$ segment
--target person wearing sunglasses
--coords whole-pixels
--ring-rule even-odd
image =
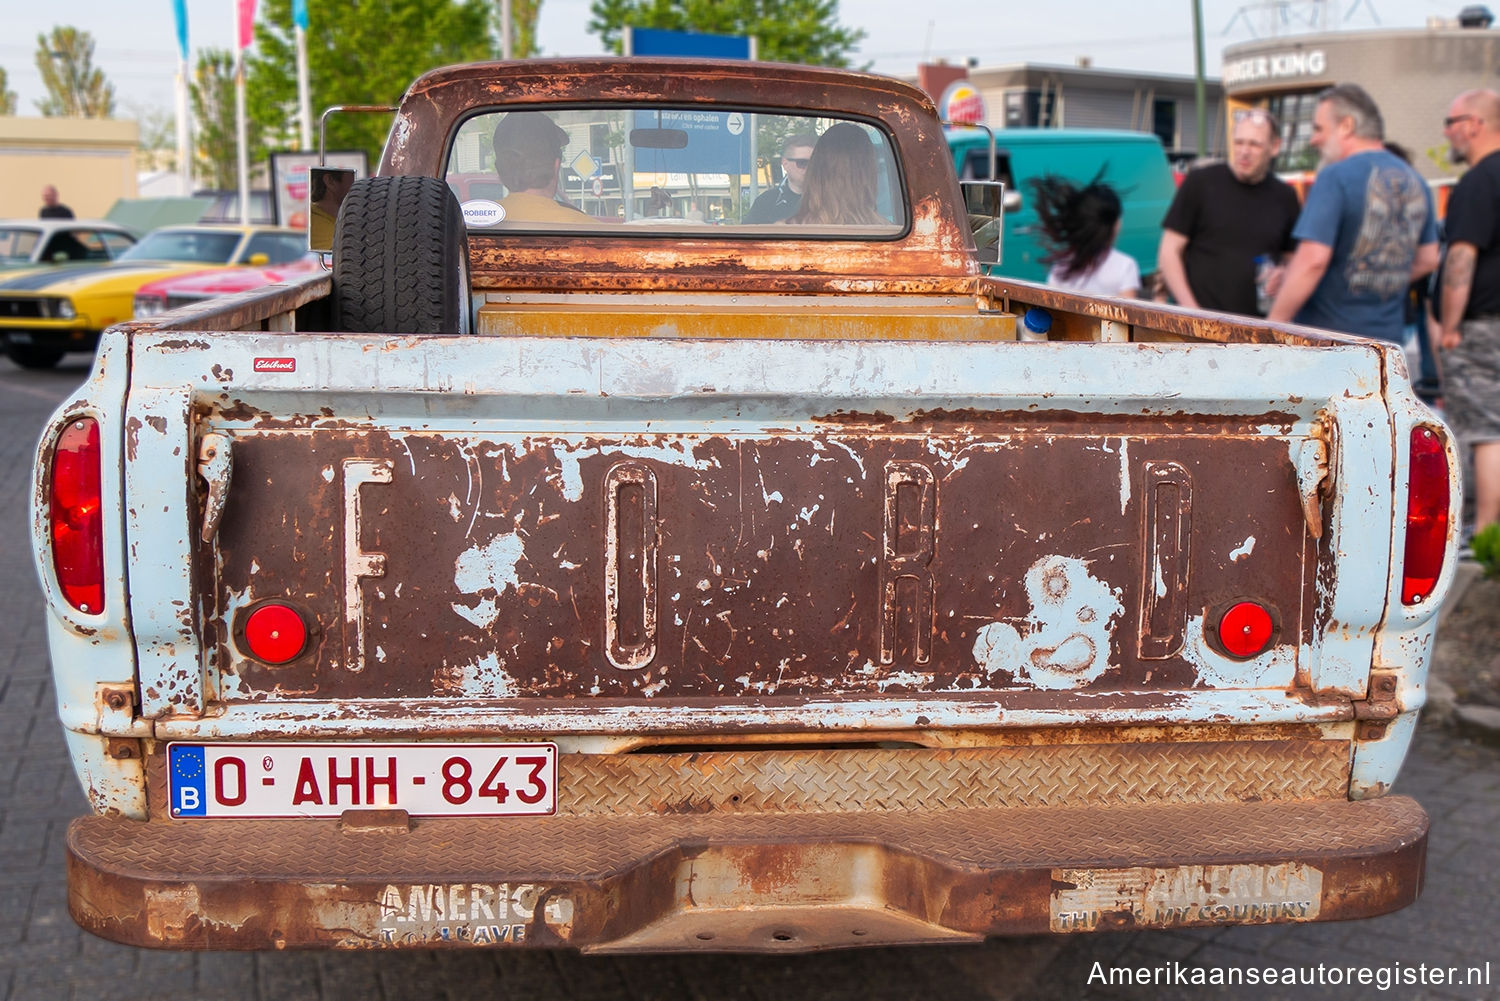
[[[1478,531],[1500,520],[1500,95],[1491,90],[1472,90],[1456,96],[1443,123],[1453,163],[1469,165],[1450,195],[1446,218],[1447,248],[1435,294],[1440,330],[1444,414],[1461,440],[1472,447],[1475,477],[1474,529]]]
[[[749,224],[764,224],[780,222],[792,216],[800,207],[807,171],[818,136],[810,131],[792,135],[785,140],[781,159],[782,181],[756,198],[743,221]]]
[[[1291,236],[1301,206],[1293,188],[1271,173],[1271,166],[1281,147],[1280,127],[1275,117],[1267,111],[1252,109],[1234,115],[1231,160],[1194,169],[1182,181],[1165,218],[1157,257],[1163,279],[1174,300],[1183,306],[1259,316],[1257,259],[1264,261],[1269,292],[1275,293],[1275,266],[1295,245]]]
[[[1431,192],[1420,173],[1384,147],[1384,123],[1378,107],[1363,87],[1342,83],[1321,93],[1314,113],[1312,143],[1322,154],[1322,164],[1292,234],[1299,242],[1267,318],[1404,343],[1406,294],[1411,283],[1431,273],[1438,261],[1437,239]]]

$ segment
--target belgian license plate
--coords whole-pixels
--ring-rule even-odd
[[[552,744],[438,743],[407,744],[329,743],[173,743],[168,746],[169,800],[173,817],[335,817],[350,809],[401,809],[413,816],[518,816],[554,814],[556,807],[557,748]]]

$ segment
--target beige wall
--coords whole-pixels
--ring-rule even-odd
[[[0,187],[0,218],[35,217],[41,206],[40,190],[48,183],[58,187],[60,200],[82,218],[103,216],[118,198],[136,196],[138,126],[134,120],[25,117],[0,117],[0,176],[6,180]]]

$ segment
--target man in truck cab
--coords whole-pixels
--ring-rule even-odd
[[[501,201],[501,221],[581,223],[590,221],[586,214],[557,200],[562,151],[568,143],[567,132],[541,112],[511,112],[496,125],[493,137],[497,172],[508,193]]]
[[[782,165],[783,175],[780,183],[757,198],[743,220],[749,224],[762,224],[779,222],[792,216],[800,207],[806,174],[818,136],[810,131],[789,136],[783,144]]]

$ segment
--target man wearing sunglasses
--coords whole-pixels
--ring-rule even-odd
[[[750,224],[763,224],[779,222],[790,217],[800,206],[806,172],[817,138],[815,134],[808,132],[791,135],[783,144],[781,182],[758,197],[744,217],[744,222]]]
[[[1444,383],[1443,400],[1445,415],[1462,441],[1473,448],[1475,479],[1475,531],[1500,520],[1500,95],[1490,90],[1473,90],[1459,95],[1451,104],[1443,125],[1453,163],[1470,165],[1450,194],[1446,219],[1447,248],[1438,285],[1437,300]]]

